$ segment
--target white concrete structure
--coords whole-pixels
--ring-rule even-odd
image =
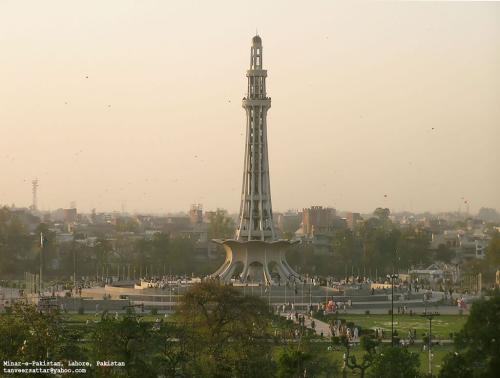
[[[244,161],[243,182],[241,196],[240,213],[234,239],[226,240],[213,240],[224,246],[226,253],[226,259],[224,263],[212,276],[217,277],[227,282],[234,278],[242,282],[260,282],[273,285],[299,276],[287,263],[285,257],[285,250],[292,243],[287,240],[278,240],[273,221],[269,173],[267,131],[267,112],[271,105],[271,100],[266,93],[266,83],[267,71],[262,68],[263,51],[261,38],[257,35],[252,40],[250,67],[246,75],[248,79],[247,96],[243,98],[242,105],[246,112],[246,139]]]

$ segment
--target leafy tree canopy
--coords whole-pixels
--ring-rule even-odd
[[[441,373],[444,378],[452,375],[457,363],[464,368],[472,367],[473,373],[472,377],[497,377],[500,370],[500,329],[499,325],[500,313],[500,294],[497,292],[493,297],[475,302],[472,306],[470,314],[463,328],[457,335],[455,339],[455,346],[459,356],[449,356],[445,362]]]
[[[374,359],[372,366],[369,372],[369,377],[374,378],[410,378],[419,377],[419,369],[420,363],[418,354],[412,353],[406,349],[397,347],[387,347],[380,352]]]

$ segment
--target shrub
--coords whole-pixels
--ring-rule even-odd
[[[78,314],[83,315],[85,312],[84,307],[82,306],[78,308]]]
[[[152,308],[150,313],[152,314],[150,315],[157,315],[158,313],[158,309],[156,308]]]

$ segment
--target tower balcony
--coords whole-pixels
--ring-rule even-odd
[[[249,77],[267,77],[267,70],[261,69],[249,69],[251,70],[247,70],[246,76]]]
[[[271,107],[271,99],[272,98],[268,97],[257,99],[251,99],[244,97],[242,100],[242,107],[244,108],[248,108],[258,106],[269,108]]]

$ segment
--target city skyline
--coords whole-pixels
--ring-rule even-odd
[[[474,214],[481,207],[500,208],[499,142],[500,51],[499,3],[366,3],[362,6],[321,2],[304,10],[293,2],[282,15],[281,10],[287,3],[266,4],[266,16],[248,6],[223,2],[213,8],[207,4],[129,3],[119,8],[117,1],[100,5],[98,15],[88,6],[61,3],[56,12],[34,2],[27,13],[19,2],[5,2],[0,5],[0,29],[7,59],[1,63],[0,114],[0,165],[2,169],[0,204],[31,205],[31,180],[39,178],[39,209],[66,208],[72,200],[86,213],[93,208],[106,211],[125,209],[130,212],[186,211],[191,203],[203,203],[206,209],[225,208],[236,214],[240,193],[245,114],[241,106],[248,55],[247,46],[257,27],[266,42],[265,66],[270,70],[269,92],[273,95],[273,107],[269,113],[269,156],[275,210],[300,209],[316,204],[366,213],[378,207],[417,212],[457,211],[467,199]],[[237,20],[243,9],[247,14],[243,23]],[[23,14],[24,23],[18,23],[15,14]],[[191,20],[186,26],[175,19]],[[272,23],[281,14],[279,26]]]

